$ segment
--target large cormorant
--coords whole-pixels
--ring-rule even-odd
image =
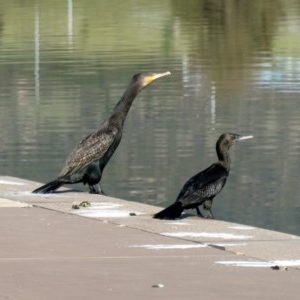
[[[230,169],[230,159],[228,151],[231,146],[242,140],[253,138],[253,136],[243,136],[231,133],[227,133],[220,136],[216,144],[216,150],[219,161],[213,164],[202,172],[198,173],[189,179],[182,188],[174,203],[165,209],[154,215],[153,217],[159,219],[168,219],[170,220],[179,218],[182,212],[186,209],[190,209],[195,208],[199,217],[203,217],[201,212],[199,206],[203,205],[203,207],[208,213],[207,218],[213,218],[212,210],[212,203],[215,196],[221,192],[226,182]]]
[[[90,193],[104,194],[100,185],[100,181],[105,167],[121,141],[124,122],[133,101],[140,91],[155,80],[170,74],[170,72],[162,73],[141,73],[134,75],[126,90],[119,101],[114,108],[110,116],[103,122],[98,130],[90,134],[83,139],[71,153],[67,159],[65,165],[58,177],[54,180],[34,190],[33,193],[50,193],[56,190],[61,186],[65,184],[72,184],[81,182],[84,184],[88,184]]]

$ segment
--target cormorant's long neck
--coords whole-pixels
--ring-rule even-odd
[[[129,85],[129,86],[122,96],[121,98],[114,108],[112,113],[110,117],[110,119],[123,125],[127,115],[134,100],[141,89],[135,86]]]
[[[220,145],[216,149],[219,161],[226,169],[229,173],[231,162],[229,154],[229,150],[228,147]]]

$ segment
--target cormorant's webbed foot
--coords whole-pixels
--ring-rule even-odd
[[[214,217],[211,210],[208,210],[207,213],[208,214],[204,217],[207,219],[214,219]]]
[[[89,193],[94,194],[96,194],[105,195],[105,194],[101,188],[100,184],[96,184],[94,185],[89,185]]]

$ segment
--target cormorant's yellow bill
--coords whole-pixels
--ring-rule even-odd
[[[154,81],[155,80],[162,77],[169,75],[171,75],[171,72],[167,71],[168,72],[158,73],[149,74],[149,76],[146,76],[144,80],[144,84],[147,85]]]

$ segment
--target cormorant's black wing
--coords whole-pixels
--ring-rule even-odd
[[[63,177],[71,175],[83,169],[91,163],[96,160],[102,157],[106,153],[116,140],[121,137],[120,131],[117,127],[111,126],[106,126],[105,122],[102,127],[97,131],[89,135],[83,139],[71,153],[68,158],[63,169],[58,177]]]
[[[176,200],[181,202],[186,207],[195,205],[199,205],[206,200],[212,198],[218,194],[222,189],[226,182],[228,175],[228,171],[219,163],[215,163],[203,171],[195,175],[187,181],[181,190]]]

